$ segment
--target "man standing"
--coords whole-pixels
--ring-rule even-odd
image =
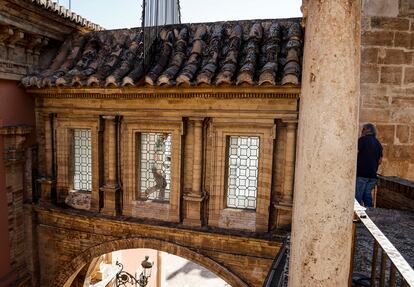
[[[382,159],[383,154],[382,151],[383,149],[376,137],[376,129],[374,125],[369,123],[363,125],[361,136],[358,141],[357,173],[356,188],[356,198],[358,202],[366,207],[372,207],[372,197],[371,192],[377,181],[377,171]]]

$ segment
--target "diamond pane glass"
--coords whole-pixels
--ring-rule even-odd
[[[171,169],[171,151],[172,137],[170,133],[140,133],[140,158],[139,162],[140,190],[140,194],[144,194],[148,199],[157,200],[169,201],[170,197]]]
[[[73,129],[74,145],[74,176],[73,180],[74,184],[74,189],[77,190],[92,191],[92,168],[91,135],[91,129]]]
[[[259,141],[259,137],[230,136],[228,150],[228,167],[227,190],[227,207],[246,209],[256,209],[257,183],[258,175]]]

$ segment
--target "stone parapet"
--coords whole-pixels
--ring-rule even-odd
[[[410,211],[414,210],[414,182],[410,181],[397,177],[379,176],[377,191],[377,198],[376,202],[378,207],[390,209],[406,210]]]

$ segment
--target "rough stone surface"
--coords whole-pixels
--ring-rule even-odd
[[[398,16],[399,10],[399,1],[397,0],[387,0],[383,1],[373,0],[363,0],[363,14],[369,16],[379,16],[394,17]]]
[[[381,67],[381,74],[380,83],[383,84],[399,85],[401,84],[402,76],[402,67]]]
[[[410,142],[411,134],[410,136],[411,131],[411,127],[407,125],[398,125],[396,131],[396,142],[398,143],[405,144],[409,144]]]
[[[410,20],[406,18],[402,18],[382,17],[375,17],[375,16],[371,18],[371,27],[375,29],[393,30],[397,30],[402,31],[409,30],[410,24]]]
[[[414,66],[412,67],[406,67],[405,69],[404,84],[413,84],[414,82]]]
[[[65,200],[65,203],[70,206],[76,209],[78,209],[89,210],[91,205],[91,193],[89,192],[74,191],[70,191],[67,196]]]
[[[328,1],[306,1],[305,10],[309,12],[306,24],[306,32],[303,71],[295,179],[295,190],[293,210],[292,243],[290,262],[289,286],[347,286],[350,258],[353,203],[354,199],[356,149],[358,98],[359,93],[360,41],[359,21],[360,9],[359,1],[332,0]],[[329,25],[320,25],[320,23],[329,23]]]
[[[378,135],[384,146],[384,159],[379,171],[382,175],[398,176],[409,179],[414,179],[414,173],[408,168],[414,164],[414,157],[403,157],[411,155],[409,149],[414,150],[414,145],[410,133],[414,124],[414,90],[412,86],[414,82],[414,35],[413,31],[414,15],[410,11],[410,1],[384,0],[365,0],[363,5],[364,25],[362,25],[361,68],[361,91],[360,124],[367,122],[372,122],[376,124],[378,129]],[[406,146],[402,149],[400,145]]]

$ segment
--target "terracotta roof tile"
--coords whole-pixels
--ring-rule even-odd
[[[142,33],[141,29],[129,29],[93,32],[85,34],[77,34],[67,39],[60,49],[49,69],[37,72],[24,78],[22,82],[27,87],[79,86],[84,87],[132,86],[147,85],[155,86],[194,85],[299,85],[301,71],[302,45],[302,30],[299,19],[286,19],[282,20],[261,20],[173,25],[161,27],[158,39],[153,45],[149,67],[145,70],[143,64],[143,56]]]

